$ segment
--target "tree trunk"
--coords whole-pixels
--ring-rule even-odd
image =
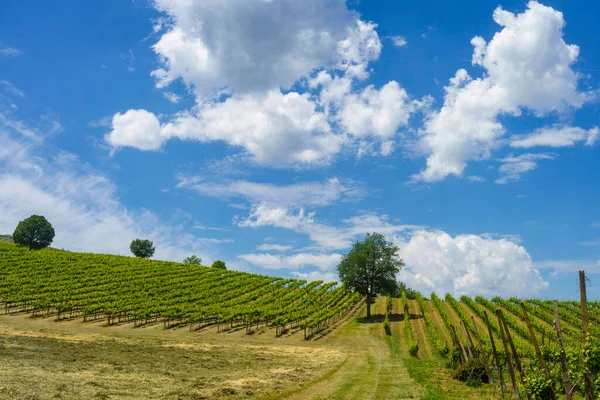
[[[371,295],[367,295],[367,319],[371,319],[371,309],[370,311],[371,305]]]

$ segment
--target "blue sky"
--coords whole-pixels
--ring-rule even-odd
[[[460,8],[441,2],[283,0],[135,1],[118,0],[88,3],[19,1],[2,5],[0,15],[0,233],[11,233],[19,220],[31,214],[44,214],[58,230],[54,246],[73,250],[128,254],[128,242],[137,237],[150,237],[157,245],[156,258],[179,260],[194,253],[207,263],[222,258],[233,269],[310,279],[336,280],[335,267],[352,242],[368,232],[379,231],[400,246],[406,267],[398,278],[425,292],[574,298],[577,294],[576,270],[584,268],[591,278],[590,296],[600,296],[600,211],[598,205],[600,58],[595,20],[600,4],[570,2],[474,1]]]

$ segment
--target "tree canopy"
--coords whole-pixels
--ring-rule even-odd
[[[155,251],[155,248],[152,241],[144,239],[136,239],[131,242],[130,249],[133,254],[137,257],[144,258],[149,258],[153,256]]]
[[[47,221],[45,217],[37,215],[33,215],[18,223],[12,237],[13,242],[19,245],[26,246],[31,250],[38,250],[49,246],[52,242],[55,235],[55,232],[51,224]]]
[[[201,265],[202,261],[201,258],[196,256],[197,255],[191,255],[193,256],[186,257],[183,261],[184,264],[190,264],[197,265]]]
[[[220,260],[216,260],[212,265],[212,269],[213,268],[227,269],[226,266],[225,262]]]
[[[348,254],[343,257],[338,267],[339,276],[344,285],[366,297],[367,301],[367,318],[371,317],[370,306],[377,296],[393,293],[397,287],[396,276],[404,264],[398,256],[399,248],[392,243],[386,241],[385,237],[378,233],[367,233],[363,241],[356,241]]]

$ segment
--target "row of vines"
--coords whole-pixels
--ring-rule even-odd
[[[190,330],[198,330],[215,325],[219,331],[242,327],[249,333],[261,326],[274,327],[277,336],[287,331],[304,330],[304,337],[308,338],[332,325],[349,312],[362,298],[333,283],[315,282],[273,277],[186,264],[118,256],[77,253],[48,249],[34,252],[0,241],[0,305],[6,313],[30,313],[36,316],[55,316],[58,320],[80,318],[86,321],[105,321],[108,325],[130,323],[135,327],[151,323],[161,323],[167,328],[188,324]]]

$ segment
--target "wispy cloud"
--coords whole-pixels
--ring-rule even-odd
[[[15,57],[20,55],[24,53],[20,50],[16,48],[0,45],[0,56],[9,57]]]
[[[406,39],[402,36],[392,36],[394,37],[390,37],[395,47],[401,48],[402,47],[406,46],[408,43]]]

